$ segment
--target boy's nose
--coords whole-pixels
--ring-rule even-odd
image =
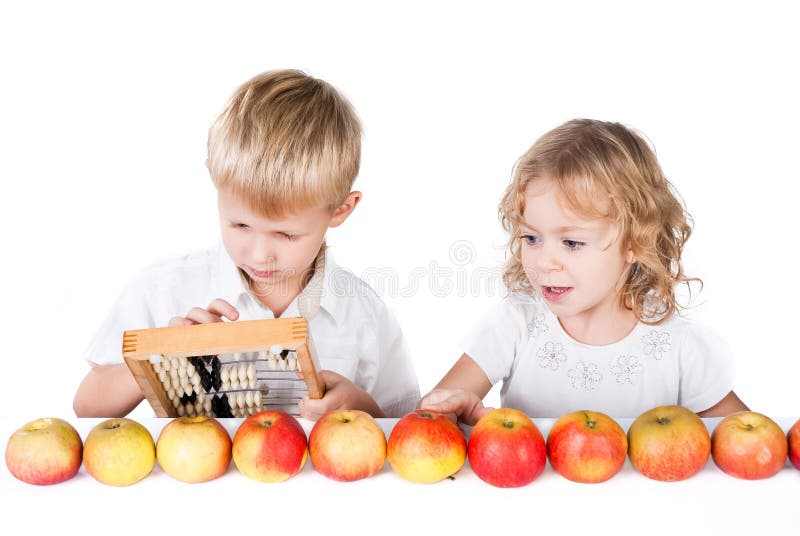
[[[255,263],[258,263],[258,268],[264,269],[273,267],[276,261],[277,255],[275,246],[273,242],[267,238],[261,237],[254,242],[251,253]]]

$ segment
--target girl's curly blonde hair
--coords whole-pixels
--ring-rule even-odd
[[[522,235],[520,225],[525,206],[525,189],[532,180],[549,179],[556,185],[571,209],[590,217],[607,217],[613,222],[624,243],[628,243],[636,259],[629,269],[620,297],[621,303],[645,323],[659,324],[682,306],[676,301],[675,290],[677,284],[703,281],[684,275],[681,259],[683,247],[691,232],[693,222],[674,188],[664,175],[653,151],[640,135],[620,124],[586,119],[574,119],[544,134],[516,163],[511,183],[506,190],[499,206],[499,215],[503,226],[509,234],[509,257],[504,268],[503,281],[509,291],[535,292],[525,273],[521,258]],[[600,211],[597,203],[601,198],[609,200],[610,211]]]

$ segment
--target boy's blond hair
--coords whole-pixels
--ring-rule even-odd
[[[692,219],[685,209],[674,188],[664,175],[652,150],[642,137],[621,124],[576,118],[544,134],[517,162],[512,179],[499,206],[499,213],[503,226],[510,235],[508,246],[510,255],[504,270],[503,281],[509,290],[532,293],[534,289],[525,274],[521,260],[521,240],[520,223],[525,206],[525,189],[532,180],[547,179],[552,180],[571,209],[590,218],[607,217],[613,222],[625,245],[629,245],[636,258],[627,275],[621,295],[621,302],[645,323],[660,324],[681,306],[676,301],[675,288],[678,284],[701,280],[685,277],[681,261],[682,249],[691,232]]]
[[[332,85],[295,70],[278,70],[259,74],[239,87],[209,130],[207,165],[213,182],[218,189],[225,189],[241,200],[253,211],[268,218],[279,218],[297,209],[325,206],[331,212],[345,200],[358,173],[360,160],[361,125],[351,105]]]

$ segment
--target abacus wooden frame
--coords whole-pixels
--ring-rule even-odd
[[[125,331],[123,335],[122,351],[124,359],[145,396],[158,417],[178,417],[177,411],[171,403],[151,363],[151,356],[158,355],[166,359],[195,356],[241,353],[266,350],[274,344],[295,352],[310,398],[319,400],[324,394],[324,382],[318,373],[319,365],[313,351],[307,320],[303,317],[288,318],[227,322],[134,330]]]

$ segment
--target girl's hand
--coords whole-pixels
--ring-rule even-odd
[[[185,317],[173,317],[169,322],[169,327],[209,323],[222,322],[224,317],[230,320],[237,320],[239,316],[237,309],[225,300],[218,298],[211,302],[207,308],[194,307],[187,313]]]
[[[462,389],[435,389],[422,398],[418,406],[420,409],[434,411],[447,416],[454,421],[459,420],[468,425],[474,426],[480,418],[494,408],[484,407],[481,399],[473,392]]]

